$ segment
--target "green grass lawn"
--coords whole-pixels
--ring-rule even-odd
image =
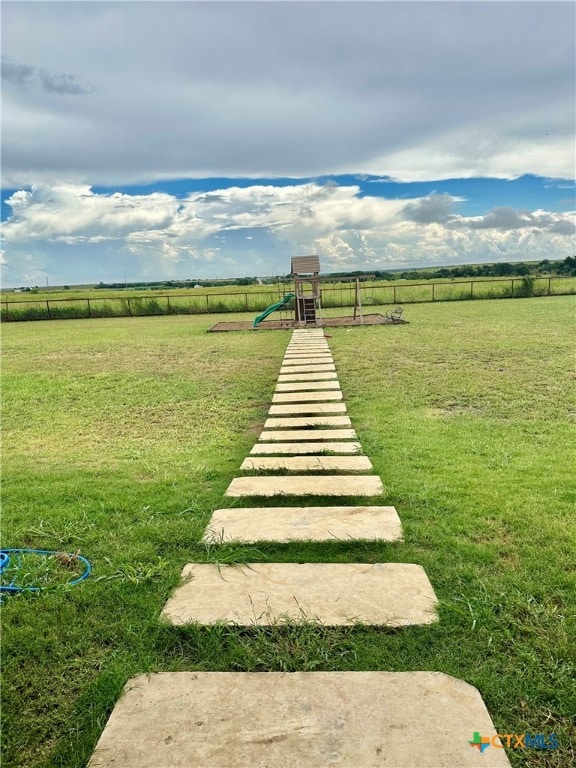
[[[395,504],[405,527],[404,544],[344,543],[206,547],[197,543],[213,509],[225,505],[223,493],[255,441],[266,417],[289,332],[204,333],[219,317],[186,316],[74,320],[6,325],[3,329],[3,546],[78,551],[93,563],[93,575],[80,585],[9,597],[3,601],[3,763],[6,768],[80,768],[87,761],[126,680],[136,673],[165,670],[436,670],[453,675],[479,687],[499,733],[558,733],[560,750],[508,752],[514,766],[569,767],[576,762],[574,719],[576,715],[575,642],[574,414],[573,365],[574,300],[567,297],[415,305],[404,309],[409,325],[328,330],[351,421],[386,488],[385,503]],[[170,628],[159,622],[159,613],[178,580],[181,567],[191,560],[234,562],[240,561],[413,562],[424,566],[440,600],[439,624],[389,631],[362,627],[329,629],[311,625],[265,628]]]
[[[0,292],[0,313],[3,322],[55,319],[69,319],[186,314],[204,314],[228,312],[260,312],[294,290],[293,282],[287,281],[274,285],[226,286],[208,288],[126,289],[105,290],[75,287],[69,290],[51,290],[47,288],[31,293]],[[362,302],[366,310],[404,303],[430,302],[563,295],[576,293],[576,277],[556,276],[534,276],[527,287],[521,277],[453,279],[414,281],[401,280],[387,281],[363,281],[360,286]],[[353,307],[355,300],[355,283],[323,280],[321,284],[321,302],[324,309]]]

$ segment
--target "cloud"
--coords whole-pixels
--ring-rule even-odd
[[[406,180],[488,176],[511,178],[527,173],[566,179],[574,174],[574,5],[569,3],[257,3],[10,3],[3,7],[3,43],[9,87],[4,94],[3,170],[7,187],[68,182],[106,185],[144,183],[160,179],[226,177],[313,177],[324,174],[372,174]]]
[[[92,89],[78,82],[72,74],[54,74],[45,69],[38,69],[32,66],[14,63],[5,57],[2,57],[1,71],[3,80],[16,86],[21,89],[25,89],[29,86],[38,86],[46,92],[62,95],[77,95],[90,93]]]
[[[500,207],[494,209],[483,216],[475,217],[455,217],[450,222],[451,227],[465,227],[471,229],[497,229],[503,231],[526,229],[538,230],[568,235],[573,234],[576,230],[573,222],[564,215],[542,211],[529,212],[516,210],[510,207]]]
[[[438,193],[406,201],[361,195],[358,185],[326,185],[311,183],[221,188],[208,193],[197,192],[181,200],[168,193],[135,194],[119,193],[96,193],[87,185],[38,186],[13,193],[8,202],[13,214],[4,224],[4,237],[11,284],[25,284],[30,275],[50,277],[51,283],[114,281],[130,275],[130,279],[157,279],[286,274],[291,256],[314,252],[320,255],[323,272],[350,269],[372,270],[402,267],[494,261],[538,260],[545,257],[566,258],[573,250],[574,217],[542,210],[529,212],[498,208],[476,217],[464,217],[451,212],[451,207],[460,198]]]
[[[28,65],[23,65],[14,63],[2,56],[1,69],[2,79],[19,87],[25,86],[34,76],[36,72],[36,68]]]
[[[407,220],[423,224],[427,224],[435,222],[439,223],[443,223],[449,220],[452,215],[452,205],[457,200],[447,193],[439,194],[434,193],[413,203],[410,203],[403,208],[400,215]]]
[[[538,230],[567,235],[573,234],[575,230],[574,222],[565,215],[546,211],[531,211],[518,210],[508,206],[496,207],[482,216],[468,217],[458,215],[453,212],[454,203],[462,200],[445,193],[441,194],[434,193],[405,205],[399,213],[400,217],[405,220],[424,225],[431,224],[441,224],[450,229],[488,230],[493,229],[504,231],[527,229]]]
[[[52,74],[42,68],[38,74],[43,87],[48,92],[63,95],[77,95],[90,93],[91,89],[83,85],[76,81],[73,75],[69,74]]]

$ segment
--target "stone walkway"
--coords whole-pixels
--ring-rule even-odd
[[[128,682],[97,746],[89,767],[161,768],[322,768],[326,766],[412,768],[487,766],[486,757],[468,743],[476,732],[492,737],[496,732],[477,690],[463,682],[434,672],[180,673],[140,676]],[[267,419],[258,440],[225,493],[228,498],[250,500],[249,506],[215,510],[203,535],[205,542],[402,541],[402,527],[395,508],[374,503],[333,505],[331,498],[379,500],[384,490],[350,423],[328,342],[322,329],[294,330],[285,355]],[[308,622],[329,626],[356,625],[399,627],[437,622],[437,598],[422,566],[404,563],[252,563],[241,566],[189,563],[182,572],[182,582],[163,608],[163,619],[175,625],[226,623],[243,627]],[[489,764],[494,768],[510,765],[503,749],[492,749]],[[288,506],[258,506],[253,500],[266,497],[288,502]],[[306,501],[321,496],[317,506]]]

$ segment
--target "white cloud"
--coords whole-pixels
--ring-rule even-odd
[[[464,217],[453,211],[460,198],[439,194],[410,200],[388,200],[380,197],[360,196],[358,186],[307,185],[231,187],[207,193],[195,193],[183,201],[163,192],[146,195],[96,194],[86,185],[36,186],[30,191],[17,191],[8,201],[14,210],[4,229],[10,284],[38,283],[39,276],[50,276],[51,283],[115,281],[129,273],[131,279],[161,279],[208,276],[287,273],[290,255],[318,252],[324,272],[345,269],[376,269],[412,265],[563,258],[573,253],[574,216],[539,210],[530,212],[501,208],[476,217]],[[82,278],[73,279],[83,269]]]

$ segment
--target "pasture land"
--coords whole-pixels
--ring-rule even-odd
[[[136,673],[165,670],[439,670],[479,687],[499,733],[558,733],[559,750],[507,751],[514,766],[567,768],[576,762],[573,719],[575,714],[574,478],[573,298],[549,298],[413,305],[405,310],[408,325],[329,329],[330,342],[352,424],[386,489],[385,502],[396,506],[405,527],[405,543],[259,544],[249,547],[199,545],[201,532],[261,431],[290,332],[204,333],[220,317],[182,316],[13,324],[3,327],[3,546],[79,551],[94,564],[91,577],[78,586],[7,597],[3,603],[3,763],[6,768],[81,768],[87,761],[126,680]],[[260,628],[164,626],[158,617],[186,562],[192,561],[231,562],[411,562],[424,566],[440,601],[438,625],[397,630],[360,627],[330,629],[309,624]]]
[[[259,285],[240,287],[127,290],[75,289],[64,291],[51,291],[44,289],[34,294],[22,293],[3,293],[0,298],[0,316],[3,321],[11,321],[189,314],[206,314],[224,312],[260,312],[293,290],[293,283],[285,282],[274,286]],[[555,276],[545,277],[523,277],[452,279],[418,282],[402,280],[390,281],[364,281],[359,284],[362,303],[366,308],[409,303],[476,300],[481,299],[563,295],[576,293],[576,277]],[[355,282],[322,281],[321,286],[321,302],[324,309],[353,307],[355,300]]]

